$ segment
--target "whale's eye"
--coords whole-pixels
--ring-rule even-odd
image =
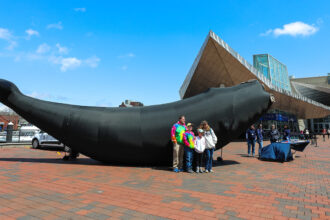
[[[272,94],[270,94],[270,99],[273,104],[275,101],[275,96]]]

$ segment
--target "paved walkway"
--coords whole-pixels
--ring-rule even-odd
[[[103,165],[93,160],[83,157],[74,162],[66,162],[61,160],[61,156],[55,151],[36,150],[27,148],[5,148],[0,150],[0,219],[155,219],[297,219],[330,219],[330,140],[323,141],[319,139],[319,147],[310,146],[302,153],[298,152],[295,160],[287,163],[267,162],[260,161],[255,158],[246,157],[246,144],[241,142],[232,143],[224,148],[224,163],[217,165],[214,169],[216,173],[204,174],[173,173],[162,167],[128,167]]]

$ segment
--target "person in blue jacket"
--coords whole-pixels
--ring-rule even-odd
[[[283,139],[285,141],[289,141],[290,139],[290,130],[287,125],[284,126]]]
[[[246,131],[246,138],[248,146],[248,155],[251,156],[251,146],[252,148],[252,156],[256,155],[255,154],[255,149],[256,135],[256,131],[254,125],[250,125],[252,126]]]
[[[260,124],[258,129],[256,130],[257,142],[259,146],[258,153],[259,158],[261,154],[261,150],[263,147],[263,136],[264,130],[263,132],[262,124]]]

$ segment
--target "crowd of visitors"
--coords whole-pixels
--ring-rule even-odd
[[[195,171],[197,173],[204,173],[213,172],[212,168],[213,158],[214,149],[217,142],[217,138],[213,130],[209,125],[207,121],[202,121],[199,126],[197,130],[198,135],[196,137],[193,131],[193,124],[191,123],[185,124],[185,116],[180,116],[178,122],[174,124],[171,130],[171,139],[173,143],[173,172],[180,172],[184,171],[183,166],[185,163],[185,169],[188,173],[192,173]],[[203,163],[206,166],[203,170]],[[193,170],[193,163],[195,166]]]
[[[257,130],[255,129],[254,125],[251,125],[249,129],[246,132],[246,139],[248,147],[248,156],[255,156],[255,143],[257,142],[259,146],[258,152],[258,156],[259,158],[261,154],[261,150],[263,147],[263,140],[265,133],[262,127],[262,124],[260,124]],[[276,129],[274,124],[273,124],[270,131],[269,132],[269,138],[271,143],[278,142],[280,139],[280,132]],[[290,130],[287,125],[284,126],[283,135],[283,140],[285,141],[289,141],[290,139]],[[252,147],[252,152],[251,150]]]
[[[263,141],[264,135],[266,135],[264,131],[263,132],[262,124],[260,124],[258,128],[259,129],[255,129],[254,125],[251,125],[249,129],[247,129],[246,134],[246,138],[248,149],[248,156],[255,156],[255,145],[256,141],[259,145],[258,154],[259,158],[261,154],[261,150],[263,147]],[[267,132],[271,143],[279,142],[281,140],[280,139],[284,141],[290,141],[291,132],[287,125],[284,125],[282,136],[282,139],[280,132],[276,129],[275,124],[271,125],[271,131]],[[304,131],[300,131],[300,139],[310,140],[311,138],[313,145],[313,140],[315,141],[316,137],[316,133],[310,133],[308,129],[304,129]],[[329,140],[330,138],[330,127],[328,130],[324,129],[322,130],[323,140],[324,142],[327,134],[328,138]]]
[[[204,173],[213,172],[212,168],[213,162],[213,155],[216,143],[217,143],[217,137],[207,121],[202,121],[197,129],[197,137],[193,131],[193,124],[191,123],[186,124],[185,116],[181,115],[179,118],[178,122],[173,125],[171,132],[171,139],[173,143],[173,172],[181,172],[185,170],[189,173]],[[258,142],[258,157],[260,157],[263,146],[263,142],[265,134],[261,123],[256,130],[253,124],[246,132],[246,138],[248,149],[248,156],[255,156],[255,146]],[[273,124],[268,134],[271,143],[279,142],[281,138],[280,132],[276,128],[274,124]],[[291,132],[287,125],[284,125],[282,139],[284,141],[290,141]],[[305,140],[311,139],[308,129],[306,129],[300,133]],[[325,135],[328,135],[328,140],[330,136],[330,130],[323,129],[322,133],[323,135],[323,140],[325,140]]]

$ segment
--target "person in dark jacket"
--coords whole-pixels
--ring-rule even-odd
[[[260,124],[258,129],[256,131],[257,142],[259,146],[258,153],[259,158],[261,154],[261,150],[263,147],[263,136],[264,130],[263,132],[262,124]]]
[[[287,125],[284,126],[283,139],[285,141],[290,141],[290,130]]]
[[[250,125],[252,126],[246,131],[246,138],[248,146],[248,155],[251,156],[251,146],[252,148],[252,156],[256,155],[255,154],[255,149],[256,135],[256,131],[254,127],[254,125]]]
[[[271,143],[278,142],[280,135],[277,129],[276,129],[274,124],[270,127],[272,128],[270,132],[270,141]]]

